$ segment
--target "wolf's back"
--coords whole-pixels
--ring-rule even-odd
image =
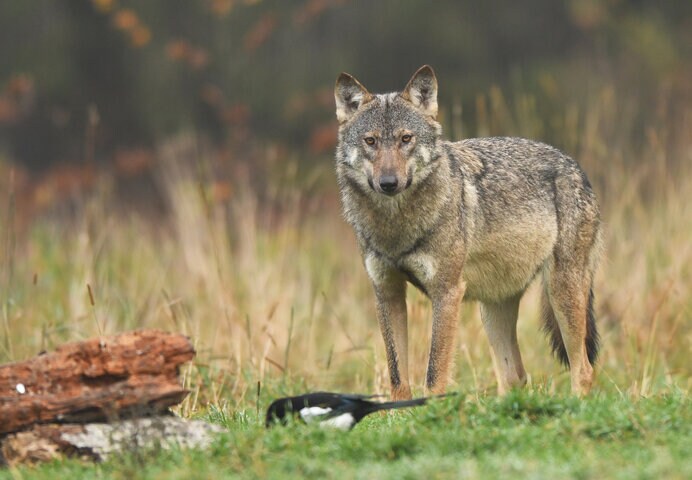
[[[456,149],[468,151],[477,157],[479,164],[476,172],[478,178],[487,177],[483,183],[490,188],[494,182],[497,187],[504,187],[507,181],[511,186],[539,187],[553,182],[556,178],[575,175],[582,181],[584,187],[590,189],[591,187],[584,173],[576,162],[556,148],[541,142],[515,137],[486,137],[468,139],[450,144]]]
[[[576,162],[558,149],[544,143],[521,138],[509,137],[487,137],[469,139],[447,144],[452,163],[459,163],[451,167],[460,169],[463,173],[463,177],[476,189],[482,214],[490,221],[535,214],[539,223],[546,208],[553,213],[552,217],[559,216],[562,210],[560,203],[567,199],[586,204],[593,208],[598,208],[591,186],[584,172]],[[555,195],[559,188],[561,196]]]

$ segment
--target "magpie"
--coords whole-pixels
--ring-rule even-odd
[[[350,430],[361,420],[366,416],[377,411],[402,408],[423,405],[432,397],[423,397],[410,400],[383,402],[377,402],[370,400],[382,395],[370,395],[346,394],[327,392],[317,392],[277,399],[268,407],[265,424],[267,428],[277,423],[286,424],[289,416],[298,417],[306,423],[320,422],[320,426],[329,427],[345,430]]]

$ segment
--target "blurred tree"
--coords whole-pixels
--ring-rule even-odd
[[[327,134],[334,124],[331,88],[339,71],[350,71],[374,91],[395,90],[424,62],[434,65],[443,84],[441,105],[463,102],[468,118],[475,118],[476,96],[496,85],[506,92],[535,92],[540,110],[551,116],[550,106],[581,98],[599,85],[614,84],[619,92],[655,106],[661,84],[689,98],[691,2],[600,0],[453,1],[383,0],[375,3],[356,0],[152,0],[142,3],[135,0],[8,0],[0,3],[0,148],[21,163],[37,170],[55,161],[83,161],[89,111],[97,110],[99,121],[94,133],[96,157],[110,158],[115,150],[148,146],[179,131],[194,130],[221,142],[254,138],[269,139],[316,152],[328,151],[334,139]]]

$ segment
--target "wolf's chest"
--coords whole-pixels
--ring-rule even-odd
[[[362,205],[352,211],[349,220],[366,250],[375,250],[387,258],[398,259],[414,251],[427,242],[437,229],[437,215],[424,215],[417,212],[409,204],[403,208],[392,207],[388,208],[369,209]]]

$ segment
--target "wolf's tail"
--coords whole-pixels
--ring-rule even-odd
[[[569,367],[569,361],[554,311],[550,303],[547,290],[547,286],[544,285],[541,301],[541,311],[544,324],[543,329],[550,339],[552,349],[554,354],[564,366]],[[586,349],[589,362],[593,366],[597,360],[599,347],[599,336],[596,325],[594,311],[594,299],[593,288],[590,288],[587,307],[586,341]]]

